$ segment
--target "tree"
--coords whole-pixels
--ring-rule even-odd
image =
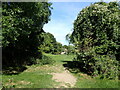
[[[48,33],[44,32],[41,36],[43,39],[43,41],[39,47],[39,50],[44,52],[47,53],[54,52],[54,44],[56,43],[56,39],[54,37],[51,33]]]
[[[85,8],[78,14],[77,18],[74,22],[74,30],[70,37],[71,41],[76,45],[79,50],[79,52],[77,58],[81,63],[83,67],[81,67],[87,71],[87,73],[94,75],[93,76],[97,75],[101,75],[101,78],[110,78],[114,79],[118,77],[118,56],[120,48],[120,42],[119,44],[120,38],[120,13],[119,6],[117,2],[112,2],[108,3],[102,2],[97,2],[88,7]]]
[[[12,2],[6,3],[8,2],[3,2],[2,5],[2,41],[3,59],[3,65],[9,65],[7,66],[16,65],[14,64],[20,65],[28,61],[25,60],[31,60],[26,58],[29,58],[34,57],[34,58],[38,56],[38,47],[41,43],[42,42],[42,38],[38,35],[41,34],[43,31],[43,26],[46,22],[47,24],[50,19],[49,17],[51,14],[51,10],[50,12],[51,7],[51,3],[45,2]],[[39,55],[41,55],[40,53]]]
[[[62,44],[56,41],[55,37],[53,37],[55,36],[50,33],[48,33],[44,32],[41,36],[43,39],[43,41],[39,47],[39,51],[45,52],[46,53],[59,54],[60,53],[62,49],[60,48],[62,48]]]
[[[76,53],[75,46],[72,45],[68,45],[68,54],[75,54]]]
[[[60,42],[56,42],[55,47],[54,46],[55,50],[54,54],[60,54],[61,53],[63,48],[62,49],[62,44]]]

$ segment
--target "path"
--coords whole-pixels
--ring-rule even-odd
[[[52,79],[58,82],[60,82],[60,85],[57,87],[55,88],[66,87],[64,88],[73,87],[74,86],[76,82],[76,78],[71,74],[69,74],[71,73],[66,70],[65,70],[63,71],[61,72],[63,73],[52,73],[53,77]]]
[[[72,60],[73,57],[69,58],[68,59],[68,55],[67,57],[61,55],[61,57],[59,56],[61,58],[57,58],[57,55],[55,59],[56,59],[56,62],[53,68],[54,68],[55,71],[51,73],[50,73],[53,77],[51,78],[57,82],[59,82],[59,85],[55,87],[58,88],[62,87],[66,88],[70,88],[71,86],[71,88],[75,86],[73,85],[75,85],[77,80],[76,77],[71,74],[63,65],[65,62],[63,61],[68,61]]]
[[[4,87],[9,88],[117,88],[119,87],[118,84],[119,83],[118,80],[104,80],[92,78],[86,74],[85,74],[81,72],[73,75],[74,74],[70,73],[67,69],[64,68],[69,64],[65,64],[68,63],[72,61],[73,56],[72,55],[66,56],[68,55],[55,55],[47,54],[47,56],[49,56],[55,60],[56,62],[52,65],[48,64],[46,65],[42,65],[36,64],[38,65],[27,66],[27,69],[21,73],[20,74],[10,75],[2,75],[2,83]]]
[[[75,86],[76,82],[76,80],[77,80],[75,76],[70,73],[63,65],[64,64],[66,64],[66,61],[72,61],[73,56],[71,54],[70,56],[64,55],[56,55],[46,54],[47,56],[53,58],[51,59],[55,60],[55,63],[51,65],[52,64],[42,65],[37,64],[39,65],[37,65],[27,66],[27,69],[21,73],[17,75],[4,75],[3,78],[4,78],[3,83],[4,87],[8,87],[9,89],[9,87],[22,88],[71,88]]]

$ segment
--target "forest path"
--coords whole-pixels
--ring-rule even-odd
[[[58,56],[59,55],[55,56],[54,54],[53,58],[56,62],[55,63],[52,67],[54,68],[54,72],[48,74],[51,74],[53,76],[52,79],[53,80],[54,80],[59,83],[59,84],[54,87],[57,88],[62,88],[60,87],[65,88],[70,88],[74,87],[75,83],[76,85],[77,78],[70,73],[63,65],[66,64],[67,61],[72,61],[73,57],[73,56],[62,55]],[[50,57],[52,57],[51,55]]]

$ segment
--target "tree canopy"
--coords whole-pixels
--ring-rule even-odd
[[[59,54],[61,53],[62,48],[62,44],[56,41],[55,37],[50,33],[48,33],[44,32],[41,36],[43,38],[43,42],[42,43],[39,47],[39,50],[45,52],[46,53]]]
[[[102,2],[99,2],[95,3],[90,5],[90,6],[83,9],[82,10],[78,15],[76,20],[74,22],[74,28],[73,33],[69,37],[71,42],[76,45],[79,51],[77,59],[83,64],[83,68],[90,74],[96,75],[100,74],[102,78],[116,78],[118,75],[118,62],[119,58],[118,54],[120,54],[119,49],[120,51],[120,8],[117,2],[112,2],[108,3]]]
[[[51,9],[51,3],[45,2],[12,2],[6,3],[8,2],[3,2],[2,5],[2,39],[3,57],[3,65],[5,64],[9,65],[11,64],[18,63],[18,64],[26,62],[26,58],[29,57],[34,57],[38,56],[38,47],[42,42],[42,38],[39,36],[43,31],[42,27],[43,29],[44,24],[48,23],[49,19],[50,21]]]

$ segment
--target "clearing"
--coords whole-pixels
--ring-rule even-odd
[[[3,81],[3,86],[6,87],[11,88],[9,87],[16,88],[118,88],[118,81],[114,80],[101,80],[96,78],[92,78],[89,76],[81,72],[82,73],[78,73],[72,72],[74,73],[69,72],[69,69],[66,67],[64,66],[68,63],[66,62],[71,62],[75,55],[57,55],[45,54],[55,60],[55,62],[54,64],[42,65],[37,64],[35,65],[29,66],[28,65],[26,70],[19,74],[13,75],[2,75]]]

